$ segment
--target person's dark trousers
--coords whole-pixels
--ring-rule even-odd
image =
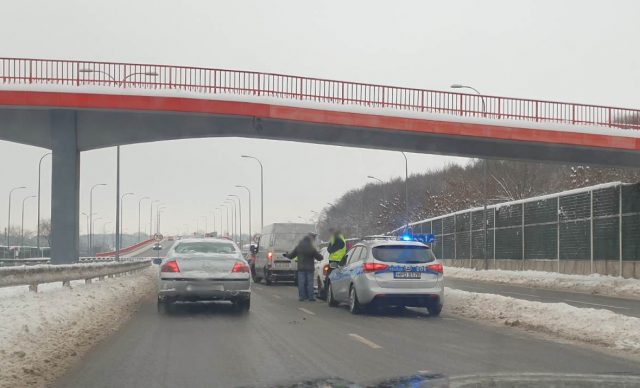
[[[298,286],[299,300],[304,300],[308,299],[311,300],[315,300],[314,291],[313,279],[314,271],[297,271],[298,281]]]

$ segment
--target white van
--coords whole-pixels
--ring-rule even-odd
[[[296,277],[297,263],[283,256],[283,254],[292,251],[303,237],[309,233],[315,233],[315,226],[312,224],[296,223],[276,223],[264,227],[259,240],[258,251],[256,255],[254,282],[260,282],[263,278],[267,285],[279,281],[289,281],[296,282]]]

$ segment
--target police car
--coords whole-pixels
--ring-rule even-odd
[[[351,312],[355,314],[359,313],[369,306],[399,306],[426,307],[430,315],[435,316],[440,314],[444,301],[444,283],[442,263],[436,259],[429,244],[412,238],[403,238],[399,240],[364,240],[355,245],[348,253],[344,265],[330,273],[326,299],[329,306],[335,307],[342,303],[348,304]]]

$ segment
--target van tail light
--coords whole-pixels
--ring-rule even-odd
[[[180,272],[179,267],[176,261],[175,260],[171,260],[162,265],[161,270],[161,272],[175,273]]]
[[[267,255],[267,259],[268,261],[272,261],[273,257],[273,252],[268,252]]]
[[[380,263],[375,263],[369,262],[363,264],[363,268],[364,272],[376,272],[384,270],[390,267],[386,264]]]
[[[231,272],[234,273],[249,273],[250,271],[249,266],[245,264],[240,262],[236,262],[233,267]]]
[[[437,273],[442,274],[443,272],[443,265],[440,263],[435,263],[427,266],[427,268]]]

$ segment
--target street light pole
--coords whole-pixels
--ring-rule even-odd
[[[89,255],[92,256],[93,254],[93,244],[92,246],[93,238],[92,240],[93,232],[93,223],[92,219],[93,215],[92,206],[92,199],[93,191],[96,187],[101,186],[106,186],[106,184],[104,183],[100,183],[93,185],[90,189],[90,204],[89,215],[90,219],[89,224],[90,224],[89,237]]]
[[[86,224],[86,232],[87,248],[88,246],[88,241],[89,223],[89,216],[85,212],[81,212],[81,215],[84,215],[86,219],[85,218]]]
[[[111,224],[113,222],[109,221],[103,224],[103,239],[102,243],[106,248],[106,229],[107,225]]]
[[[263,170],[263,166],[261,162],[258,158],[248,155],[243,155],[240,157],[253,159],[258,162],[260,166],[261,186],[261,231],[264,227],[264,181]]]
[[[159,234],[161,234],[161,228],[160,230],[161,220],[161,215],[164,209],[165,211],[166,207],[162,206],[161,206],[157,208],[156,213],[157,220],[156,223],[156,232]]]
[[[483,203],[483,222],[484,226],[483,228],[484,240],[483,253],[484,265],[484,269],[488,269],[488,244],[487,215],[488,197],[487,190],[488,170],[487,161],[485,157],[483,160]],[[466,85],[457,84],[453,84],[450,88],[459,89],[461,88],[473,90],[477,94],[480,96],[482,104],[483,117],[486,117],[486,106],[484,97],[478,90],[473,87]],[[495,228],[494,231],[495,234]]]
[[[403,152],[401,152],[405,160],[405,192],[405,215],[406,221],[405,230],[408,231],[409,227],[409,217],[408,196],[408,160],[406,154]]]
[[[43,159],[47,156],[53,154],[50,152],[43,154],[39,161],[38,170],[38,176],[37,199],[37,232],[36,236],[37,244],[37,249],[40,254],[40,223],[41,217],[40,213],[41,205],[40,197],[41,191],[41,167]]]
[[[8,221],[6,233],[6,241],[7,249],[11,248],[10,247],[10,237],[11,215],[11,205],[12,195],[14,191],[21,189],[26,189],[26,186],[19,186],[21,187],[16,187],[11,189],[9,193],[8,208]]]
[[[160,200],[155,200],[150,202],[150,212],[149,231],[149,238],[151,238],[153,234],[153,204],[160,202]]]
[[[150,197],[146,196],[139,199],[138,212],[138,242],[142,241],[141,240],[141,202],[146,199],[150,199]]]
[[[21,217],[21,228],[20,247],[24,247],[24,215],[25,203],[28,199],[37,197],[36,195],[35,195],[24,197],[22,202]]]
[[[124,200],[125,197],[130,195],[134,195],[135,194],[131,192],[127,192],[122,195],[120,199],[120,220],[119,218],[120,226],[120,242],[122,245],[123,241],[122,239],[123,235],[123,208],[122,204]]]
[[[238,202],[238,218],[239,236],[238,241],[239,239],[239,245],[241,249],[242,247],[242,213],[241,208],[242,210],[241,203],[241,199],[238,195],[232,194],[227,195],[230,197],[236,198]]]
[[[237,229],[236,208],[236,204],[234,200],[230,198],[227,199],[228,203],[232,206],[232,216],[231,214],[232,223],[231,227],[232,231],[232,238],[236,243],[237,237],[236,233]]]
[[[249,226],[248,230],[249,236],[249,244],[251,244],[253,236],[252,237],[252,232],[251,228],[252,226],[251,205],[251,193],[250,189],[246,186],[241,185],[237,185],[234,187],[243,188],[247,191],[248,197],[248,212]]]

